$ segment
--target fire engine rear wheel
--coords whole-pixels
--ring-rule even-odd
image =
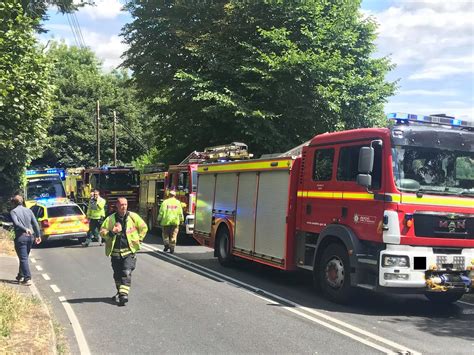
[[[350,278],[350,263],[347,250],[341,244],[331,244],[324,250],[319,267],[319,279],[321,289],[326,297],[332,301],[339,303],[347,303],[350,301],[353,291]]]
[[[219,231],[216,247],[216,250],[219,263],[224,266],[229,266],[231,265],[233,260],[232,256],[230,252],[230,240],[229,233],[226,228],[224,228]]]
[[[424,295],[431,301],[437,303],[453,303],[459,300],[464,294],[464,292],[432,292],[428,292]]]
[[[153,219],[151,214],[149,214],[147,218],[147,223],[148,231],[151,232],[153,228]]]

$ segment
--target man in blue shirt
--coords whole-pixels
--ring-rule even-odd
[[[23,206],[23,197],[19,195],[15,195],[11,200],[13,204],[14,208],[10,213],[14,227],[15,233],[14,243],[16,252],[20,262],[18,275],[17,275],[16,280],[23,285],[29,286],[32,284],[31,279],[31,274],[28,260],[30,251],[34,240],[37,245],[41,242],[40,229],[37,221],[32,211],[29,209]]]

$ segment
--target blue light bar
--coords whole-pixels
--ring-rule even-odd
[[[474,128],[473,122],[466,121],[443,115],[433,115],[427,116],[414,114],[400,113],[396,113],[391,113],[387,114],[387,119],[396,121],[399,124],[408,124],[409,122],[413,122],[431,124],[435,124],[454,127],[461,127],[470,129]]]
[[[26,173],[27,176],[37,175],[41,174],[50,175],[59,175],[60,179],[64,181],[65,177],[66,174],[64,169],[52,168],[51,169],[41,170],[27,170]]]

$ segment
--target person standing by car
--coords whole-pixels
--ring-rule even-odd
[[[148,228],[146,224],[138,214],[128,211],[128,203],[126,198],[121,197],[117,199],[116,208],[116,212],[107,217],[102,224],[100,232],[105,241],[106,246],[105,251],[106,255],[111,257],[111,262],[113,270],[113,277],[116,285],[117,293],[113,298],[120,306],[124,306],[128,301],[128,296],[131,284],[131,279],[132,273],[136,266],[136,253],[140,248],[140,244],[146,235]]]
[[[14,207],[10,213],[14,227],[15,235],[14,244],[17,255],[19,259],[19,271],[16,277],[16,279],[20,284],[28,286],[32,284],[28,259],[33,242],[33,239],[37,245],[41,242],[40,230],[39,225],[32,211],[29,209],[23,206],[23,197],[19,195],[15,195],[11,201],[13,203]]]
[[[101,197],[99,191],[96,189],[94,189],[91,194],[88,206],[86,215],[89,220],[89,229],[86,240],[83,244],[83,246],[88,247],[92,241],[92,237],[99,242],[100,245],[103,245],[101,236],[100,235],[100,229],[102,222],[105,217],[105,210],[106,200]]]
[[[175,247],[177,242],[177,238],[179,231],[179,226],[184,222],[184,217],[182,207],[180,201],[176,199],[176,190],[169,190],[170,197],[168,199],[164,200],[160,207],[158,218],[158,221],[162,227],[162,234],[164,246],[164,252],[169,251],[170,253],[174,253]]]

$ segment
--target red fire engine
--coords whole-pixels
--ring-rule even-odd
[[[185,216],[185,233],[189,235],[193,235],[194,223],[194,218],[197,181],[197,171],[198,163],[235,160],[238,159],[247,159],[252,156],[249,152],[246,144],[234,142],[229,144],[205,148],[203,152],[194,151],[190,154],[178,165],[170,165],[168,171],[165,182],[166,190],[175,190],[177,194],[176,198],[182,202]]]
[[[91,190],[98,189],[102,197],[106,199],[108,212],[114,212],[115,206],[118,197],[127,197],[129,210],[138,212],[139,204],[139,183],[140,179],[138,170],[132,167],[113,167],[105,166],[100,168],[88,168],[83,170],[83,186],[82,197],[86,203],[90,195]]]
[[[317,135],[303,148],[300,156],[199,165],[194,237],[200,244],[212,247],[221,264],[228,265],[236,256],[285,270],[307,269],[313,273],[315,284],[329,298],[337,302],[349,302],[354,287],[389,292],[423,293],[432,301],[454,302],[471,289],[474,271],[474,135],[472,123],[441,115],[426,116],[396,113],[388,115],[393,124],[390,128],[369,128]]]

